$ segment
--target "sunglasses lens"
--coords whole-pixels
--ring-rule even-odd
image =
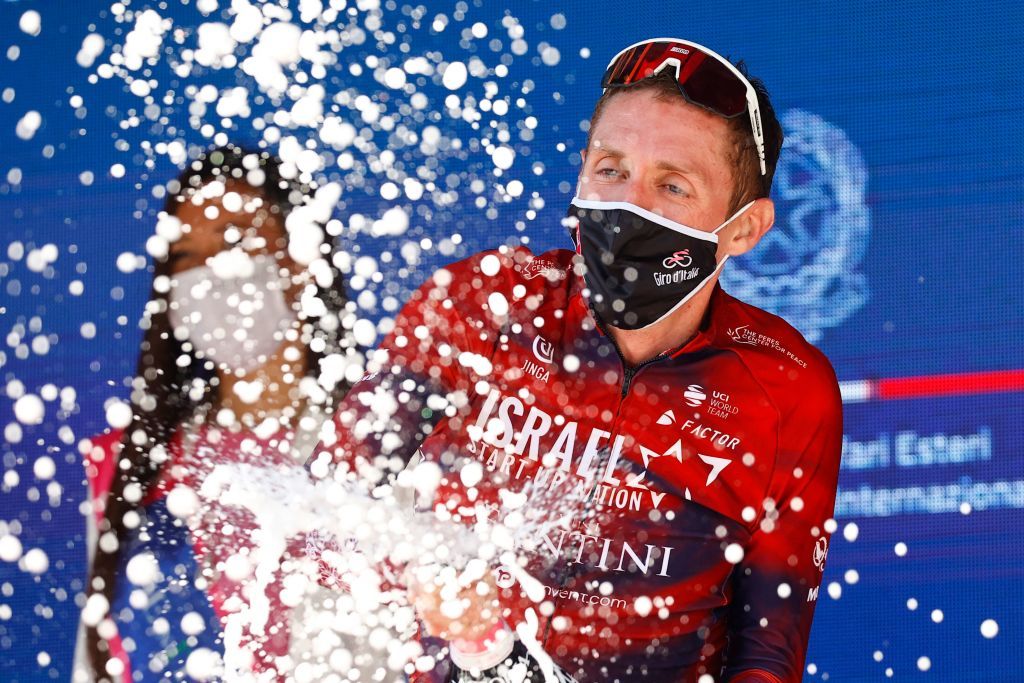
[[[629,85],[650,76],[669,58],[679,61],[678,81],[688,99],[694,103],[730,118],[747,111],[746,86],[728,67],[716,58],[688,45],[665,42],[661,43],[648,43],[631,48],[609,66],[602,80],[602,87]],[[676,70],[674,63],[664,67],[674,74]]]
[[[694,60],[704,57],[681,84],[690,100],[727,117],[732,117],[747,111],[746,86],[728,67],[713,57],[695,54]]]
[[[602,86],[607,87],[611,85],[629,85],[652,75],[654,71],[664,60],[670,47],[668,43],[647,43],[630,49],[609,66],[602,81]]]

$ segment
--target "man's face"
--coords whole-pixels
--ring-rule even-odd
[[[730,133],[725,119],[681,100],[663,101],[655,98],[651,90],[620,93],[608,101],[591,135],[591,146],[585,153],[580,176],[579,196],[584,199],[629,202],[677,222],[710,232],[728,218],[729,204],[734,187],[733,170],[729,160]]]

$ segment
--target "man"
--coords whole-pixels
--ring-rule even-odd
[[[439,271],[413,295],[380,348],[378,368],[354,387],[335,418],[337,442],[322,447],[311,468],[315,475],[347,476],[417,455],[440,466],[443,475],[432,502],[455,521],[500,520],[513,499],[517,532],[526,528],[522,566],[544,586],[541,602],[507,579],[517,568],[503,567],[497,604],[486,587],[463,591],[460,609],[445,610],[433,593],[414,586],[412,596],[428,633],[453,640],[452,659],[458,663],[503,646],[496,634],[507,624],[537,641],[555,664],[578,681],[799,681],[830,535],[842,440],[841,398],[829,361],[784,320],[730,297],[717,282],[723,263],[752,249],[773,224],[774,208],[768,194],[783,136],[765,92],[723,58],[698,44],[661,38],[630,46],[614,58],[606,71],[567,224],[576,248],[534,255],[524,248],[485,251]],[[395,399],[381,415],[379,396]]]

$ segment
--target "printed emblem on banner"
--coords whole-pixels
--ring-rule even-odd
[[[869,297],[868,281],[860,267],[866,253],[872,228],[871,210],[865,198],[870,177],[862,154],[843,130],[815,114],[798,109],[783,112],[779,120],[786,135],[774,178],[772,192],[777,217],[774,227],[762,237],[757,247],[722,270],[721,284],[733,296],[784,318],[812,344],[820,340],[824,331],[839,325],[865,304]]]

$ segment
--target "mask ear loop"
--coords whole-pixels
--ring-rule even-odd
[[[749,202],[738,210],[729,218],[719,226],[712,231],[712,234],[716,234],[747,210],[751,206],[755,203],[756,199]],[[717,264],[714,272],[720,271],[730,256],[728,253]]]
[[[719,226],[712,231],[712,234],[716,234],[747,210],[751,206],[756,202],[756,199],[749,202],[738,210],[729,218]]]

